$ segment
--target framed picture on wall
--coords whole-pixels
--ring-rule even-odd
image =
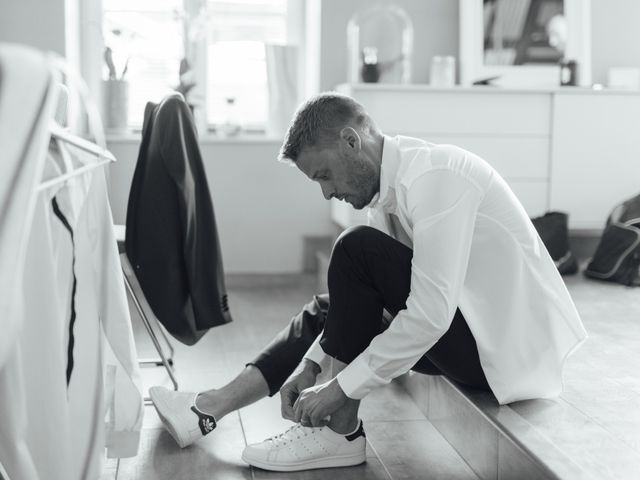
[[[527,88],[560,86],[561,62],[574,61],[577,68],[577,84],[583,86],[591,85],[590,0],[459,0],[460,24],[460,74],[461,84],[468,85],[491,78],[496,85]]]

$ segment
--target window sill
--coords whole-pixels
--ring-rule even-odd
[[[281,144],[284,138],[271,136],[264,133],[242,133],[232,137],[226,137],[212,133],[208,133],[199,136],[199,144]],[[139,143],[141,139],[141,132],[134,130],[122,132],[106,132],[106,137],[107,143]]]

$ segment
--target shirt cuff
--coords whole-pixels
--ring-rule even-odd
[[[320,344],[320,340],[322,336],[322,332],[315,340],[305,354],[304,357],[314,362],[322,367],[323,362],[327,356]]]
[[[336,376],[338,383],[347,397],[358,400],[363,398],[374,389],[389,383],[390,381],[376,375],[369,367],[361,354]]]

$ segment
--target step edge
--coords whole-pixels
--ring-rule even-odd
[[[444,383],[460,397],[472,410],[478,414],[515,448],[548,477],[555,480],[580,479],[588,480],[597,479],[577,463],[549,439],[536,430],[529,422],[507,406],[512,415],[520,421],[525,423],[530,427],[537,440],[553,449],[563,461],[557,465],[551,464],[523,443],[507,426],[487,413],[465,392],[463,387],[445,377],[431,377]],[[416,401],[412,387],[400,379],[400,384],[407,390],[412,399]],[[452,442],[453,446],[467,462],[462,453]],[[446,439],[451,443],[445,432],[441,432]],[[428,420],[431,420],[430,416],[424,412]],[[403,375],[419,375],[414,373]]]

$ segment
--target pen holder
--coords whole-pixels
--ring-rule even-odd
[[[124,80],[107,80],[103,82],[103,112],[105,128],[111,131],[123,131],[127,129],[128,123],[128,82]]]

